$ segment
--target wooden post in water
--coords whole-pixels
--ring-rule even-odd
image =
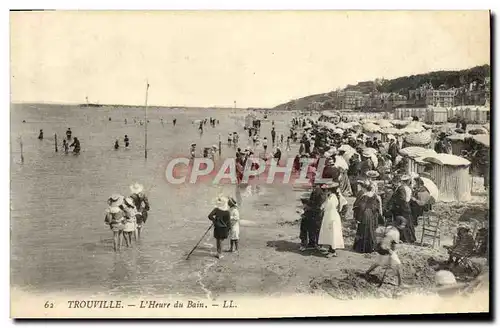
[[[219,156],[221,156],[221,147],[222,149],[221,144],[222,146],[221,141],[221,134],[219,133],[218,137],[219,141],[218,144],[219,148],[218,146],[219,150],[218,148],[219,152]]]
[[[147,117],[148,101],[148,96],[149,84],[147,80],[146,82],[147,86],[146,87],[145,106],[145,157],[147,160],[147,129],[148,121]]]
[[[20,136],[20,142],[21,158],[21,163],[24,164],[23,148],[22,136],[21,138]]]
[[[55,132],[55,152],[58,152],[57,139],[57,135]]]

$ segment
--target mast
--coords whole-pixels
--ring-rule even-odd
[[[147,118],[148,100],[148,96],[149,84],[147,80],[146,82],[146,86],[145,105],[145,157],[147,160],[147,128],[148,122]]]

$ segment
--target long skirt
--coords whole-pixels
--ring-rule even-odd
[[[229,230],[228,228],[214,227],[214,238],[216,239],[223,240],[227,239],[229,234]]]
[[[357,229],[354,243],[353,247],[356,252],[363,253],[371,253],[375,251],[376,247],[376,236],[375,232],[377,224],[377,216],[376,212],[369,211],[366,211],[363,219],[358,225]]]

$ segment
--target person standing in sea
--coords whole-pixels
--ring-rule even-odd
[[[125,147],[128,148],[129,146],[129,139],[127,135],[125,135],[124,139]]]
[[[143,226],[146,222],[148,217],[148,212],[150,209],[150,204],[148,199],[144,192],[144,188],[140,183],[135,183],[129,187],[132,193],[130,197],[133,201],[138,213],[136,221],[137,223],[136,237],[135,235],[136,240],[140,240],[141,231]]]
[[[119,251],[121,247],[121,242],[124,226],[124,212],[120,207],[123,203],[123,196],[115,194],[111,196],[108,200],[108,207],[105,212],[105,223],[110,226],[113,233],[113,248],[115,252]]]
[[[67,140],[71,140],[72,134],[71,128],[68,128],[66,132],[66,136]]]
[[[63,147],[65,154],[68,154],[69,150],[69,145],[67,141],[68,140],[63,139]]]
[[[75,154],[79,154],[80,152],[80,142],[77,137],[74,137],[73,142],[69,147],[73,147],[73,153]]]

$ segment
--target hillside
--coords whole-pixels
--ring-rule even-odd
[[[443,85],[446,88],[458,88],[476,81],[483,83],[485,78],[490,76],[490,65],[484,65],[458,71],[438,71],[415,75],[399,77],[394,79],[387,80],[383,79],[377,79],[373,81],[366,81],[360,82],[354,85],[348,85],[342,90],[359,91],[367,94],[375,91],[379,92],[396,93],[407,96],[409,90],[415,89],[429,82],[436,89]],[[305,109],[310,104],[314,102],[322,102],[329,99],[328,95],[330,92],[319,94],[311,95],[291,101],[287,103],[281,104],[273,108],[276,110],[297,109]]]

